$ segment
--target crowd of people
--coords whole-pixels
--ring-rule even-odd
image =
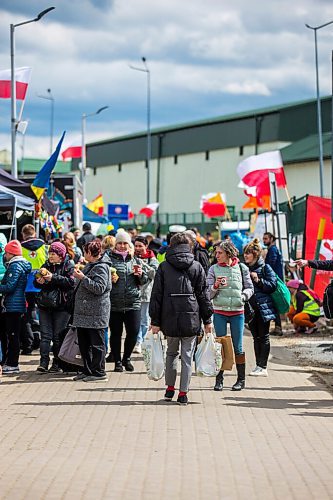
[[[75,326],[83,365],[74,377],[75,382],[107,381],[106,363],[113,363],[114,372],[135,371],[131,353],[141,353],[142,344],[149,329],[154,333],[162,332],[167,340],[165,379],[166,385],[165,400],[171,401],[175,395],[178,361],[180,356],[181,368],[178,403],[187,405],[194,353],[202,334],[207,335],[214,330],[217,338],[227,336],[229,324],[238,376],[231,390],[239,391],[245,388],[246,366],[243,339],[245,323],[252,334],[256,364],[248,375],[255,376],[268,376],[267,366],[270,349],[270,334],[282,334],[281,318],[275,307],[272,295],[276,289],[278,278],[283,279],[283,261],[272,234],[266,232],[263,239],[267,252],[257,238],[244,245],[241,263],[238,250],[230,238],[215,241],[210,233],[204,239],[196,228],[188,229],[183,226],[171,225],[165,243],[152,235],[138,234],[135,229],[128,231],[120,229],[102,237],[93,235],[90,223],[84,223],[82,234],[76,227],[48,245],[36,234],[34,226],[27,224],[22,229],[21,240],[8,240],[0,233],[0,293],[1,297],[0,356],[3,375],[18,374],[20,354],[29,355],[36,349],[40,350],[39,374],[68,372],[74,370],[59,358],[59,351],[69,329]],[[313,331],[320,312],[318,297],[301,281],[294,279],[287,282],[292,298],[288,316],[298,332]],[[214,390],[222,391],[224,382],[224,370],[216,375]],[[316,268],[316,262],[299,261],[299,266],[310,265]],[[275,321],[275,329],[270,333],[270,323]]]

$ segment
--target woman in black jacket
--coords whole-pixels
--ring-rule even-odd
[[[262,249],[258,239],[255,239],[244,248],[244,259],[246,264],[249,268],[254,287],[254,293],[249,302],[253,309],[253,318],[247,318],[249,327],[253,337],[256,362],[256,366],[250,374],[252,376],[267,376],[267,365],[270,349],[270,342],[269,335],[270,321],[276,318],[276,312],[271,295],[276,289],[277,283],[277,279],[276,275],[270,266],[264,262],[262,255]]]
[[[70,315],[68,308],[74,286],[74,262],[68,257],[65,245],[60,242],[55,242],[50,245],[48,260],[36,275],[34,284],[37,288],[41,288],[41,292],[37,296],[37,303],[39,308],[41,336],[40,349],[40,364],[36,370],[43,373],[47,371],[50,359],[49,355],[51,340],[53,347],[53,360],[52,365],[49,371],[55,373],[60,372],[58,355],[61,345],[61,334],[66,328]]]

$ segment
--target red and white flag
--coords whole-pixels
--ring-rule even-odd
[[[82,154],[82,146],[72,145],[66,148],[61,154],[63,161],[70,160],[74,158],[81,158]]]
[[[26,95],[27,90],[30,79],[32,69],[29,67],[23,67],[19,68],[16,68],[15,72],[16,88],[16,99],[20,100],[24,100]],[[11,69],[7,70],[0,70],[0,98],[6,99],[11,98]]]
[[[215,193],[209,193],[201,196],[200,205],[200,210],[206,217],[213,218],[223,217],[226,212],[226,199],[224,194],[220,192]]]
[[[272,151],[248,157],[239,164],[237,168],[237,172],[242,182],[239,187],[251,188],[256,187],[256,196],[259,197],[270,195],[269,172],[273,172],[276,177],[277,188],[281,188],[286,187],[287,184],[284,171],[282,159],[280,151]]]
[[[150,203],[152,204],[148,204],[139,211],[139,214],[142,214],[149,218],[154,214],[159,206],[159,203]]]

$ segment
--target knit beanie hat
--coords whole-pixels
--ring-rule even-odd
[[[64,260],[67,252],[66,248],[64,244],[60,242],[54,242],[50,245],[49,252],[52,252],[56,254]]]
[[[9,253],[15,256],[22,256],[22,248],[20,242],[17,240],[11,240],[5,247],[5,252]]]
[[[131,245],[131,238],[129,234],[125,231],[118,231],[116,237],[116,244],[120,242],[129,243],[127,244]]]

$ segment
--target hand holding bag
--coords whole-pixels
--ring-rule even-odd
[[[221,369],[221,365],[222,359],[220,353],[221,349],[219,344],[216,343],[214,336],[211,332],[209,334],[202,337],[197,349],[195,356],[196,372],[198,376],[216,376]]]
[[[163,348],[162,337],[161,331],[157,334],[153,334],[152,332],[148,332],[142,344],[142,350],[144,361],[147,371],[148,378],[155,381],[159,380],[163,377],[165,369],[164,346]]]
[[[58,357],[63,361],[67,363],[80,366],[84,366],[79,347],[78,342],[77,331],[75,327],[71,327],[68,331],[62,344],[59,353]]]

